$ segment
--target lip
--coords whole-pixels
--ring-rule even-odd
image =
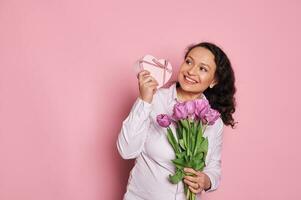
[[[193,78],[189,77],[189,76],[183,75],[184,76],[184,80],[188,83],[192,84],[193,83],[188,82],[185,77],[188,77],[190,79],[195,81],[196,83],[194,83],[194,84],[198,83],[198,81]]]

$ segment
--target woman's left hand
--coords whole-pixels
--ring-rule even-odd
[[[190,168],[184,168],[184,172],[188,173],[192,173],[194,175],[192,176],[184,176],[184,181],[189,187],[189,188],[192,192],[196,194],[201,192],[203,190],[207,189],[211,187],[211,183],[209,177],[204,173],[200,171],[195,171],[194,169]]]

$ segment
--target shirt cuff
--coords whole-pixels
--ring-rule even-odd
[[[211,183],[209,184],[211,185],[209,189],[203,191],[208,192],[210,192],[215,190],[214,179],[213,175],[212,175],[208,172],[203,171],[203,173],[205,173],[209,178]]]
[[[149,109],[151,108],[152,104],[145,101],[139,97],[138,98],[138,103],[141,103],[142,104],[144,108]]]

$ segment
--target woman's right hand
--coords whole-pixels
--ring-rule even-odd
[[[138,77],[137,75],[139,86],[139,90],[140,94],[139,97],[143,100],[149,103],[151,103],[153,98],[153,96],[157,89],[158,83],[150,74],[150,72],[146,70],[141,70],[143,71],[139,72]]]

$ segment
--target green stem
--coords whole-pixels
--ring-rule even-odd
[[[188,147],[189,150],[189,155],[192,155],[190,154],[191,150],[191,124],[189,120],[188,122],[188,139],[187,137],[188,141],[189,149]]]
[[[193,192],[192,197],[191,199],[194,200],[196,199],[196,196]]]
[[[190,190],[187,185],[187,190],[186,199],[189,200],[190,196]]]
[[[203,135],[205,131],[209,123],[208,123],[204,125],[203,128]]]
[[[185,182],[184,184],[184,189],[186,196],[186,200],[195,200],[196,198],[196,194],[190,191],[189,187]]]

